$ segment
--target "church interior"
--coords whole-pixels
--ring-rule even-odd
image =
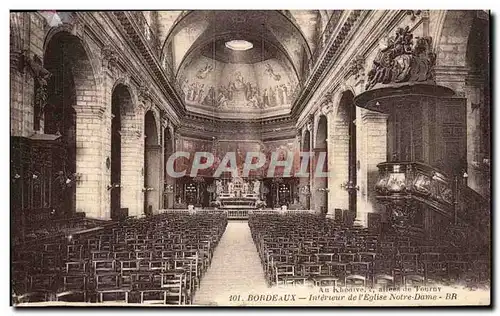
[[[241,297],[253,289],[285,286],[382,287],[415,285],[450,284],[490,288],[491,151],[489,11],[455,10],[268,10],[234,11],[187,10],[183,11],[54,11],[10,12],[10,193],[12,305],[77,302],[93,304],[236,305]],[[258,153],[265,160],[260,168],[243,172],[249,153]],[[228,153],[234,154],[236,164],[231,170],[217,167],[226,166]],[[194,170],[197,162],[207,167]]]

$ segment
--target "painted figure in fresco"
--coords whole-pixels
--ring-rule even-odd
[[[241,90],[245,88],[245,84],[244,79],[240,71],[237,71],[235,74],[235,80],[232,85],[232,87],[236,90]]]
[[[252,95],[252,86],[251,82],[247,82],[246,86],[245,87],[245,98],[248,102],[251,99]]]
[[[281,77],[281,75],[277,74],[275,74],[273,69],[271,65],[268,63],[267,62],[265,72],[272,78],[276,81],[280,81]]]
[[[198,94],[199,90],[199,85],[198,83],[194,83],[194,86],[193,93],[191,101],[196,101],[197,99]]]
[[[271,86],[270,88],[269,86],[269,105],[273,107],[276,106],[276,93],[274,89],[275,88]]]
[[[247,104],[250,107],[257,108],[261,107],[259,105],[259,101],[256,95],[257,94],[253,94],[250,98]]]
[[[287,105],[288,104],[292,102],[293,102],[294,94],[294,90],[293,90],[291,85],[290,82],[287,82],[286,87],[286,97],[288,101]]]
[[[282,105],[286,103],[284,103],[283,93],[283,89],[282,86],[284,85],[280,85],[276,88],[278,92],[277,95],[277,97],[278,105]]]
[[[234,86],[232,86],[228,84],[228,85],[229,86],[225,87],[226,95],[229,100],[233,100],[233,93],[235,89]]]
[[[205,67],[202,68],[197,71],[196,77],[199,79],[205,79],[208,75],[213,69],[213,66],[210,64],[206,64]]]
[[[189,101],[194,101],[195,99],[196,91],[197,87],[195,86],[198,84],[194,83],[191,83],[190,88]]]
[[[265,88],[263,94],[263,107],[266,108],[264,107],[269,107],[270,105],[270,101],[269,92],[267,88]]]
[[[281,85],[282,93],[283,104],[289,104],[288,99],[288,89],[286,85],[284,84]]]
[[[202,104],[204,105],[208,105],[213,106],[215,105],[216,94],[215,90],[213,86],[211,86],[207,94],[203,100]]]
[[[204,84],[201,84],[200,88],[199,89],[197,100],[197,103],[200,104],[201,104],[202,101],[204,97]]]
[[[217,101],[217,105],[220,107],[227,107],[228,103],[228,99],[225,95],[222,90],[219,90],[219,93]]]

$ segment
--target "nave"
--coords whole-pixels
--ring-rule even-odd
[[[253,241],[249,226],[246,221],[230,221],[213,256],[212,263],[201,283],[201,286],[194,299],[194,304],[199,305],[214,305],[229,304],[231,295],[241,295],[266,289],[267,285],[263,269],[260,264],[259,256]]]
[[[13,254],[13,304],[77,302],[104,304],[221,305],[250,305],[245,299],[252,293],[270,293],[289,286],[322,287],[365,287],[438,286],[458,284],[471,288],[489,287],[490,259],[484,250],[454,244],[452,239],[442,239],[439,244],[435,241],[423,241],[411,235],[388,233],[344,223],[316,214],[301,212],[283,212],[273,211],[251,212],[248,221],[228,221],[226,213],[221,211],[185,211],[179,210],[141,219],[133,219],[95,230],[86,236],[70,235],[64,238],[38,242],[30,247],[16,249]]]

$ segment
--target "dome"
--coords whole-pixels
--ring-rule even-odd
[[[292,66],[282,58],[276,48],[257,41],[220,39],[207,45],[190,56],[189,60],[184,62],[178,74],[177,78],[179,85],[183,91],[186,107],[191,111],[207,115],[213,115],[223,118],[242,118],[242,113],[247,118],[260,118],[288,114],[291,108],[298,82]]]

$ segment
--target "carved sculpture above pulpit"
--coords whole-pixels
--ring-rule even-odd
[[[386,47],[380,50],[373,62],[373,66],[367,75],[367,79],[366,90],[374,88],[379,84],[385,84],[409,82],[433,82],[434,78],[434,67],[436,59],[436,54],[431,51],[432,37],[413,38],[413,34],[410,31],[408,26],[405,28],[399,28],[396,32],[395,36],[389,37],[387,40]]]

